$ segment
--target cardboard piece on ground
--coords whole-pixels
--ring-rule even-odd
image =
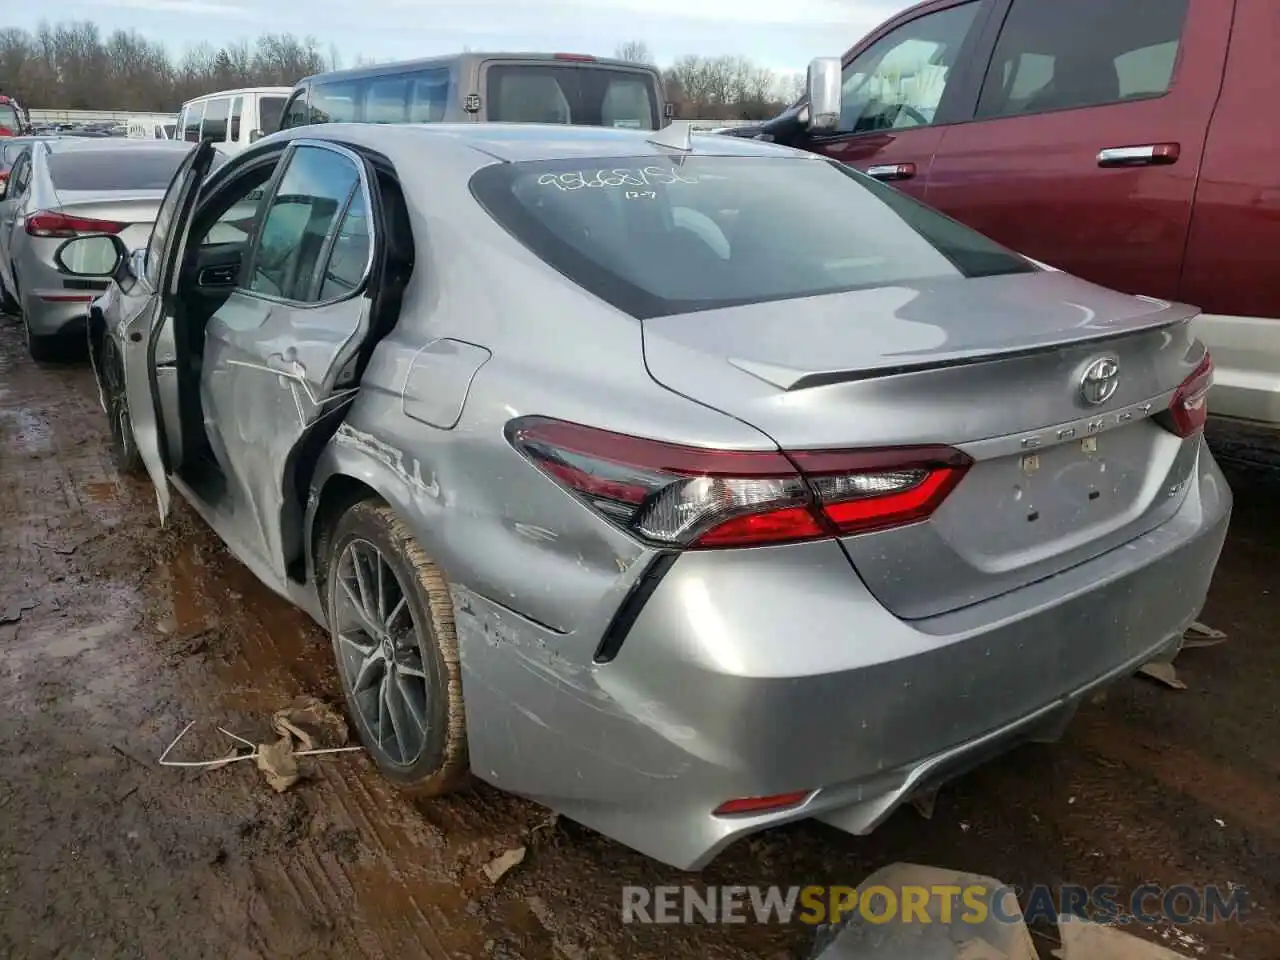
[[[300,777],[291,737],[285,736],[273,743],[258,745],[256,756],[256,765],[272,788],[279,793],[286,791],[298,781]]]
[[[1061,960],[1184,960],[1184,956],[1167,948],[1141,939],[1117,928],[1097,924],[1086,920],[1064,916],[1059,919],[1059,929],[1062,946],[1052,952]]]
[[[1023,921],[1007,922],[997,919],[990,907],[997,892],[1003,898],[998,913],[1002,916],[1020,918],[1021,912],[1013,891],[996,878],[921,865],[897,863],[870,874],[857,888],[859,901],[870,892],[873,916],[887,915],[888,906],[872,888],[886,888],[896,899],[896,907],[889,922],[871,923],[864,918],[860,907],[835,929],[827,930],[812,960],[1037,960],[1037,952]],[[966,922],[964,917],[972,911],[958,897],[953,900],[949,923],[943,920],[940,904],[934,898],[927,904],[931,923],[903,922],[903,888],[931,889],[947,885],[965,890],[978,887],[985,891],[982,899],[987,905],[987,917],[980,923]]]

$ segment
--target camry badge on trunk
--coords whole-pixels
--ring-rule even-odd
[[[1083,373],[1080,384],[1080,390],[1083,400],[1090,405],[1099,405],[1110,399],[1117,390],[1119,383],[1119,368],[1118,361],[1110,356],[1093,361]]]

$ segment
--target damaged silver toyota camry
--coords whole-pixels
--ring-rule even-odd
[[[754,141],[683,133],[505,125],[333,125],[268,136],[210,174],[211,147],[195,147],[170,189],[147,249],[128,252],[107,236],[68,240],[59,263],[114,263],[113,283],[91,312],[91,348],[119,459],[151,475],[163,518],[175,489],[261,579],[329,629],[351,721],[381,770],[401,787],[436,795],[475,777],[537,801],[671,865],[696,869],[742,835],[809,816],[858,834],[872,830],[899,804],[1020,741],[1054,737],[1087,693],[1173,648],[1202,606],[1226,533],[1232,496],[1202,438],[1212,360],[1187,327],[1193,308],[1109,291],[1026,260],[885,186],[822,158]]]

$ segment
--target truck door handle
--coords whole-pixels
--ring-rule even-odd
[[[1098,166],[1107,168],[1112,167],[1167,165],[1175,163],[1180,155],[1180,143],[1158,143],[1152,144],[1122,147],[1105,148],[1099,151],[1097,158]]]
[[[914,178],[916,174],[916,164],[909,163],[874,165],[866,169],[866,175],[882,181],[900,181]]]

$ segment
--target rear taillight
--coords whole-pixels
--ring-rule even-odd
[[[1168,413],[1172,430],[1179,436],[1185,438],[1204,428],[1207,417],[1207,397],[1213,382],[1214,367],[1211,355],[1206,351],[1204,357],[1193,373],[1177,388],[1171,401]]]
[[[947,447],[918,447],[854,451],[752,452],[701,449],[638,438],[562,421],[532,417],[511,421],[506,432],[511,444],[547,475],[569,489],[605,517],[643,539],[671,546],[694,548],[736,547],[814,539],[898,526],[927,518],[954,488],[971,462],[966,455]]]
[[[39,211],[28,216],[25,221],[25,230],[28,235],[46,238],[69,238],[84,234],[117,234],[128,225],[119,222],[72,216],[57,212]]]

